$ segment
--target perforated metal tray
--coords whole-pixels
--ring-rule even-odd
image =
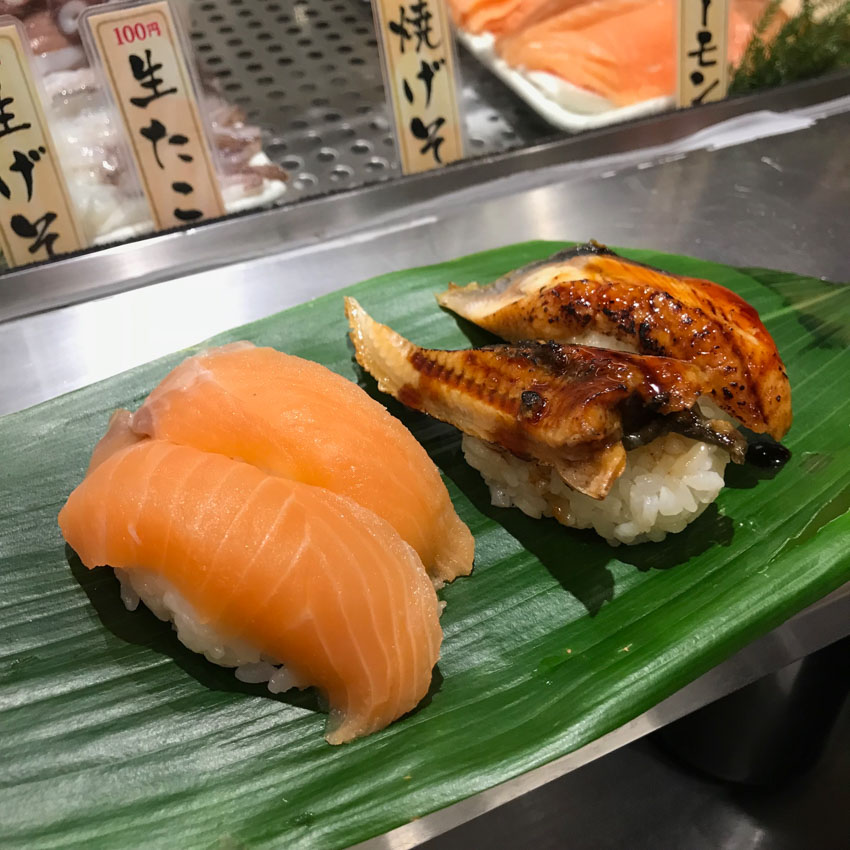
[[[383,83],[371,5],[367,0],[196,0],[191,4],[192,40],[203,74],[217,77],[224,96],[244,109],[250,121],[264,128],[268,156],[292,174],[290,199],[356,186],[400,175]],[[553,130],[518,98],[463,51],[459,51],[463,106],[467,129],[468,157],[526,146],[551,136]]]

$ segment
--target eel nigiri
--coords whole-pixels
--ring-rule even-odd
[[[132,436],[125,416],[117,416],[86,477],[72,493],[58,516],[62,534],[87,568],[108,564],[162,619],[173,619],[183,642],[225,666],[280,663],[279,687],[315,685],[328,699],[330,714],[326,738],[335,745],[378,730],[415,707],[427,692],[440,647],[439,605],[434,588],[416,553],[388,523],[350,499],[313,486],[267,474],[245,463],[189,447]]]
[[[593,526],[609,540],[623,542],[658,538],[658,532],[679,531],[711,502],[723,484],[721,474],[728,459],[744,462],[747,441],[727,420],[709,420],[699,409],[700,388],[710,382],[703,367],[664,357],[638,355],[586,346],[533,342],[499,345],[463,351],[439,351],[420,348],[371,318],[353,298],[345,300],[357,361],[377,379],[380,390],[463,430],[466,458],[483,473],[499,504],[516,504],[531,515],[552,514],[566,525]],[[632,504],[625,492],[610,501],[611,491],[629,469],[626,482],[656,469],[658,481],[638,481],[654,505]],[[654,522],[662,506],[668,521]],[[538,507],[529,506],[529,487]]]
[[[357,385],[319,364],[269,348],[258,348],[249,343],[236,343],[191,356],[167,375],[132,416],[131,427],[136,433],[244,460],[265,472],[322,487],[348,497],[387,520],[417,552],[437,584],[451,580],[472,570],[474,542],[468,527],[458,518],[437,468],[409,431]]]
[[[489,286],[451,287],[436,297],[440,305],[507,340],[548,339],[563,343],[587,343],[689,361],[703,367],[708,383],[702,390],[718,407],[751,430],[781,439],[791,425],[791,398],[788,377],[775,344],[753,307],[733,292],[710,281],[674,275],[622,258],[603,246],[593,243],[562,252],[507,274]]]

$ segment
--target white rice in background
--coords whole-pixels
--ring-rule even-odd
[[[499,507],[515,506],[531,517],[552,516],[564,525],[582,529],[592,528],[612,545],[662,541],[667,534],[681,531],[713,502],[724,485],[723,473],[730,456],[725,449],[671,433],[627,453],[626,468],[604,500],[595,500],[570,488],[553,468],[522,460],[489,443],[464,435],[462,445],[466,461],[481,473],[490,489],[492,504]]]
[[[280,693],[295,687],[303,687],[289,671],[265,656],[248,642],[237,639],[226,639],[213,627],[200,621],[193,607],[167,579],[149,570],[136,568],[126,570],[117,568],[115,572],[121,584],[121,598],[128,610],[135,610],[140,600],[161,620],[172,623],[181,642],[192,651],[203,655],[210,661],[221,666],[236,668],[235,675],[241,681],[248,683],[267,682],[271,693]]]

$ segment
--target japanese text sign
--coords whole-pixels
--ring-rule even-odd
[[[406,174],[425,171],[459,159],[463,156],[462,131],[458,109],[452,37],[444,0],[424,0],[409,2],[394,0],[377,0],[374,4],[385,69],[385,77],[390,93],[402,170]]]
[[[0,243],[8,265],[13,266],[49,259],[57,254],[81,249],[85,243],[74,217],[73,207],[52,142],[37,90],[34,85],[17,26],[12,22],[0,24]]]
[[[171,11],[166,1],[119,7],[96,7],[85,16],[91,38],[125,127],[144,191],[158,230],[222,215],[225,211],[199,111]]]
[[[729,0],[679,0],[678,74],[677,79],[677,105],[682,106],[693,106],[722,99],[726,96],[728,85],[728,62],[727,53]]]

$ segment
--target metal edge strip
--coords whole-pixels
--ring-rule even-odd
[[[0,276],[0,322],[168,280],[179,275],[197,272],[321,242],[327,238],[368,231],[372,220],[452,192],[515,174],[587,159],[632,151],[675,141],[725,120],[759,109],[786,111],[850,95],[850,72],[711,104],[695,109],[672,112],[511,152],[460,162],[443,170],[372,185],[260,211],[247,212],[194,228],[183,229],[74,255],[52,262],[10,271]]]

